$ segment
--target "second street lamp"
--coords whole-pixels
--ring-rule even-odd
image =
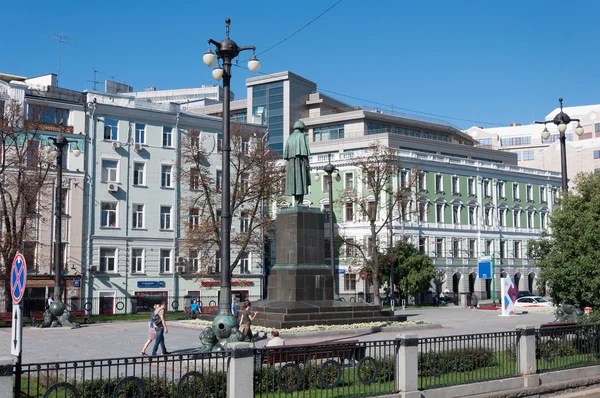
[[[338,170],[331,162],[331,154],[328,154],[328,164],[324,166],[323,170],[327,173],[328,177],[329,208],[329,221],[330,253],[330,257],[333,280],[333,289],[334,299],[339,299],[339,291],[338,284],[339,286],[338,276],[335,267],[335,257],[334,234],[333,197],[332,178],[339,178]]]
[[[232,328],[237,327],[237,319],[231,314],[231,310],[230,243],[231,222],[230,201],[230,154],[231,150],[230,141],[230,85],[232,61],[243,51],[252,50],[253,54],[248,63],[248,69],[252,72],[257,72],[260,67],[260,62],[256,59],[254,46],[239,46],[229,38],[229,29],[231,21],[228,17],[225,21],[226,25],[226,38],[219,42],[212,39],[208,39],[208,50],[203,56],[203,62],[210,67],[218,60],[222,62],[222,68],[219,61],[211,74],[217,80],[223,80],[223,121],[222,164],[221,241],[221,287],[219,301],[219,311],[213,322],[213,329],[220,339],[229,338]],[[216,57],[211,48],[212,44],[216,50]]]
[[[559,136],[561,151],[561,166],[562,188],[563,192],[568,190],[567,166],[566,149],[566,135],[565,133],[569,124],[574,121],[578,122],[574,132],[579,136],[583,135],[584,130],[580,123],[580,119],[570,118],[567,114],[563,112],[563,99],[559,97],[560,111],[552,120],[542,121],[536,121],[535,124],[555,124],[559,132]],[[545,125],[542,135],[542,139],[546,140],[550,138],[550,132]]]

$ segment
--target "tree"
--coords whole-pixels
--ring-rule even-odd
[[[284,176],[283,168],[276,166],[278,157],[261,138],[261,130],[234,122],[231,127],[231,196],[230,206],[232,217],[231,248],[238,252],[233,256],[229,270],[217,270],[207,266],[198,270],[198,275],[227,271],[231,274],[240,263],[246,252],[264,250],[261,246],[261,229],[266,237],[273,220],[264,214],[262,208],[279,196]],[[200,259],[201,264],[211,264],[220,257],[221,237],[221,179],[214,162],[220,163],[221,156],[217,155],[218,146],[202,142],[199,131],[190,130],[182,142],[181,181],[189,183],[189,192],[182,200],[182,208],[187,209],[186,236],[182,248]]]
[[[436,272],[433,260],[428,256],[420,252],[419,248],[405,240],[396,243],[392,250],[382,255],[380,261],[381,280],[388,283],[392,264],[394,261],[394,286],[400,294],[400,297],[415,296],[419,293],[429,289],[431,282],[436,276]]]
[[[567,303],[600,308],[600,229],[600,173],[585,173],[577,175],[575,179],[575,187],[572,191],[564,192],[559,202],[559,206],[550,216],[550,232],[542,235],[540,239],[528,242],[528,256],[536,261],[536,265],[542,270],[538,284],[548,285],[550,295],[555,303]]]
[[[354,247],[359,255],[373,285],[374,292],[374,303],[377,305],[381,304],[379,293],[381,282],[380,257],[380,236],[393,220],[393,209],[410,198],[412,184],[407,181],[401,184],[394,184],[394,180],[402,166],[394,150],[383,145],[379,142],[373,142],[363,154],[358,155],[352,164],[358,169],[358,179],[361,183],[360,189],[345,190],[339,199],[342,209],[351,202],[355,214],[365,219],[369,225],[369,233],[366,242],[362,242],[353,237],[342,234],[341,239],[347,245]]]
[[[14,257],[18,252],[22,252],[28,261],[28,269],[35,264],[25,251],[25,243],[35,241],[36,231],[35,221],[48,205],[48,201],[42,198],[52,194],[48,175],[53,162],[40,151],[41,145],[41,140],[37,131],[39,120],[25,120],[22,104],[14,100],[8,100],[0,110],[0,138],[1,142],[0,155],[0,199],[2,219],[2,238],[0,242],[0,253],[2,264],[0,271],[5,300],[10,301],[10,271]]]

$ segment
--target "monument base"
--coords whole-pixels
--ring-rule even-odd
[[[407,317],[402,315],[396,315],[390,310],[383,310],[378,306],[362,303],[329,300],[317,301],[285,301],[263,300],[252,303],[252,310],[259,312],[258,316],[253,320],[253,324],[271,328],[284,329],[295,327],[318,325],[343,325],[359,323],[388,321],[401,322],[406,321]]]

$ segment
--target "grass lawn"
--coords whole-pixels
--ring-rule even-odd
[[[562,369],[566,369],[583,367],[596,365],[600,364],[600,359],[594,354],[574,354],[576,355],[564,356],[557,356],[553,358],[553,360],[549,361],[544,358],[537,358],[537,368],[538,372],[543,372]]]

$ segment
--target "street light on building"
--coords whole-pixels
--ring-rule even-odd
[[[54,259],[55,282],[54,291],[54,301],[61,302],[61,271],[63,258],[62,235],[63,196],[62,187],[63,183],[62,179],[64,148],[73,141],[68,141],[61,132],[57,137],[49,137],[49,140],[53,142],[54,148],[49,144],[44,148],[47,155],[54,154],[56,161],[57,174],[55,192],[55,236]],[[77,147],[73,150],[73,154],[76,158],[82,153]]]
[[[568,191],[567,167],[566,148],[566,132],[568,124],[576,120],[578,123],[575,129],[575,133],[579,136],[583,135],[584,130],[580,123],[580,119],[570,118],[567,114],[563,112],[563,99],[559,97],[560,107],[560,111],[552,120],[542,121],[536,121],[535,124],[543,124],[545,125],[551,123],[555,124],[558,128],[561,151],[561,163],[562,191]],[[545,141],[550,138],[550,133],[546,125],[542,133],[542,137]]]
[[[226,25],[226,38],[219,42],[212,39],[208,39],[208,50],[203,56],[203,62],[209,67],[218,62],[211,75],[218,81],[223,80],[223,117],[222,166],[222,178],[221,249],[221,288],[219,302],[219,311],[213,322],[213,327],[222,329],[226,327],[237,327],[237,321],[230,312],[231,304],[230,250],[231,217],[230,208],[230,154],[231,150],[230,143],[230,85],[232,61],[243,51],[252,50],[253,54],[248,63],[248,69],[252,72],[257,72],[261,65],[255,55],[255,46],[239,46],[229,38],[229,27],[231,21],[228,17],[225,21]],[[215,47],[216,56],[212,49],[211,45]]]
[[[335,259],[334,236],[333,204],[333,197],[332,178],[338,179],[339,177],[338,169],[331,163],[331,154],[328,154],[328,164],[325,165],[323,169],[328,175],[329,210],[329,221],[330,255],[330,259],[332,271],[333,283],[333,289],[334,299],[339,298],[339,284],[335,267]]]

